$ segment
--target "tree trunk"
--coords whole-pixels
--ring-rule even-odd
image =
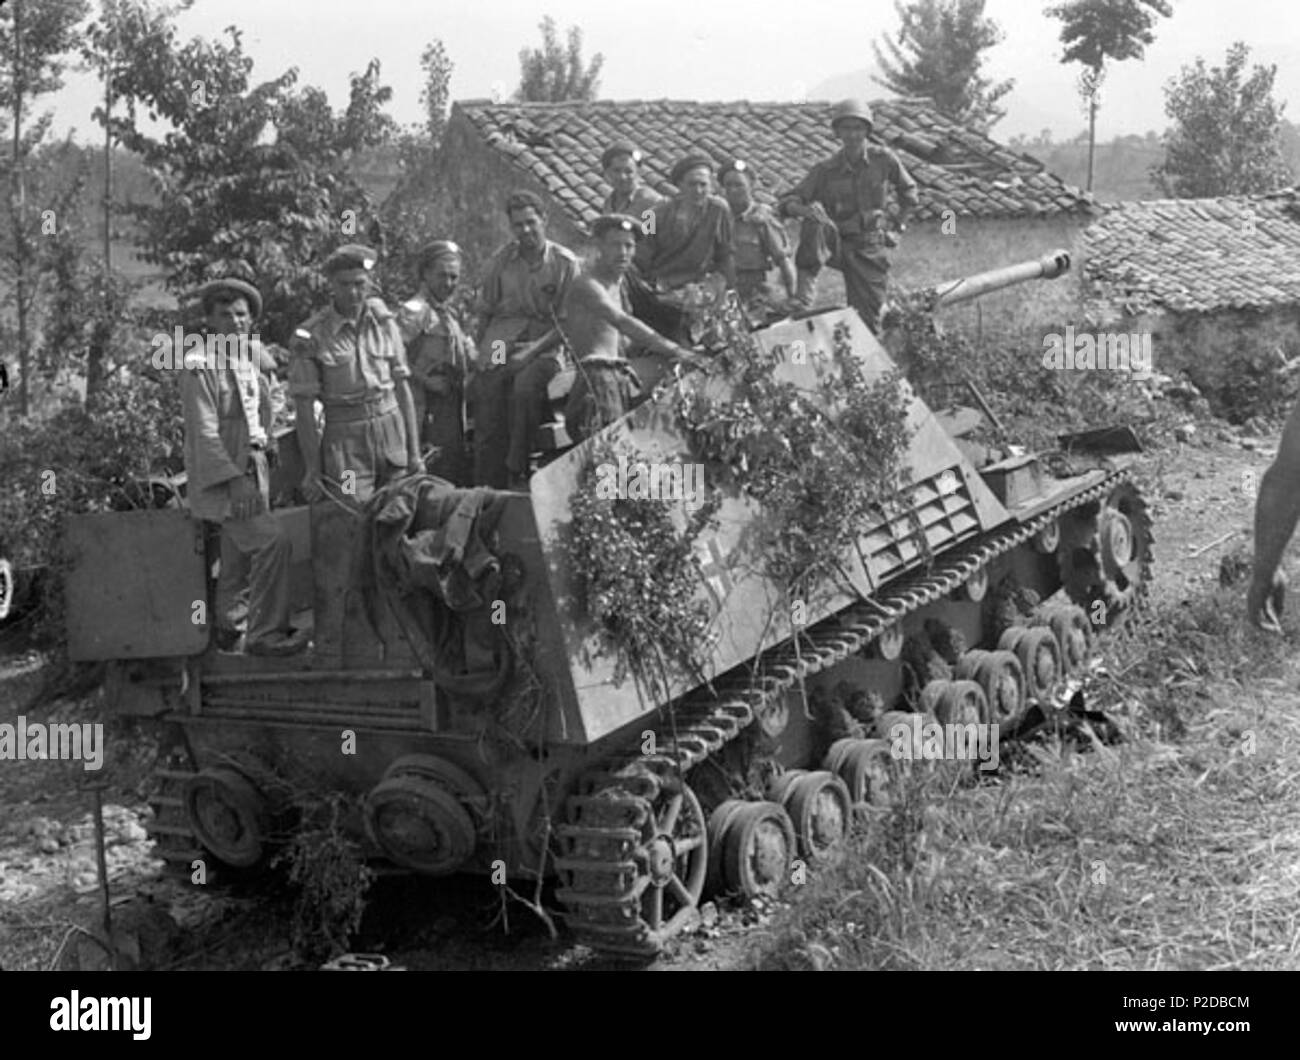
[[[87,352],[85,407],[93,411],[104,381],[104,363],[112,333],[111,250],[112,168],[112,136],[110,123],[112,100],[112,67],[113,55],[111,46],[105,57],[104,73],[105,87],[105,126],[104,161],[105,167],[103,205],[104,214],[103,239],[104,300],[101,309],[101,318],[92,329],[91,339]]]
[[[1096,118],[1098,107],[1095,92],[1089,96],[1089,146],[1086,191],[1090,193],[1093,189],[1094,175]]]

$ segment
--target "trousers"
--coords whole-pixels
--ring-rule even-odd
[[[630,364],[593,363],[580,365],[566,404],[565,413],[566,427],[572,441],[580,442],[624,415],[639,391],[636,375]]]
[[[405,426],[401,411],[395,403],[390,410],[366,418],[342,422],[331,422],[328,409],[321,444],[321,467],[331,493],[347,503],[364,504],[377,490],[405,473],[407,461]]]
[[[475,429],[474,452],[474,484],[500,489],[508,488],[510,476],[522,476],[528,473],[530,455],[538,428],[549,418],[548,385],[561,368],[557,358],[549,353],[535,358],[522,369],[510,364],[494,366],[482,371],[475,379],[473,400]]]
[[[223,629],[235,629],[243,597],[247,599],[246,645],[251,645],[272,635],[289,630],[290,608],[290,542],[280,522],[267,510],[248,520],[225,519],[220,523],[220,570],[216,587],[216,624]],[[258,453],[254,458],[264,504],[268,501],[268,479],[264,459]]]
[[[462,401],[459,393],[437,394],[423,390],[422,398],[416,405],[417,420],[421,425],[421,445],[434,447],[438,451],[429,468],[430,473],[460,486],[467,486],[470,482],[470,470],[467,456],[462,417]]]

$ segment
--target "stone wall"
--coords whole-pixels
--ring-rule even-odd
[[[1172,376],[1186,375],[1209,402],[1213,412],[1236,423],[1258,415],[1283,413],[1294,399],[1295,381],[1278,374],[1284,363],[1300,357],[1300,306],[1285,305],[1269,310],[1222,310],[1212,313],[1157,312],[1113,318],[1105,324],[1107,330],[1138,334],[1151,332],[1154,372]]]

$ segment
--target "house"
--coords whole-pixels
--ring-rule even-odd
[[[1237,420],[1249,417],[1278,395],[1278,370],[1300,354],[1300,188],[1270,194],[1206,199],[1161,200],[1113,203],[1084,233],[1080,244],[1085,313],[1097,330],[1151,335],[1154,371],[1167,375],[1183,370],[1219,412]]]
[[[472,268],[510,236],[501,206],[511,188],[531,188],[549,201],[551,237],[577,249],[609,189],[600,170],[600,153],[616,139],[629,139],[643,151],[642,174],[658,191],[672,193],[668,172],[686,151],[699,147],[719,162],[738,155],[755,167],[757,198],[767,202],[802,178],[810,166],[839,149],[829,127],[830,102],[786,103],[655,101],[609,101],[558,103],[500,103],[467,100],[453,105],[443,143],[441,182],[447,201],[441,204],[456,239],[466,247]],[[894,99],[871,103],[876,120],[873,140],[893,148],[919,184],[920,206],[894,259],[894,274],[901,287],[916,288],[1071,246],[1097,210],[1090,196],[1049,173],[1043,165],[941,115],[927,99]],[[1080,296],[1077,280],[1068,277],[1025,296],[1026,288],[990,296],[978,306],[948,311],[1006,324],[1065,318]],[[838,274],[828,271],[822,285],[822,298],[843,298]]]

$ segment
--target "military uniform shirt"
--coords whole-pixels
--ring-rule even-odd
[[[602,214],[619,214],[630,217],[642,226],[647,224],[655,206],[663,200],[663,195],[644,184],[639,184],[629,198],[623,198],[616,192],[611,192],[602,204],[601,210]],[[636,233],[638,239],[642,238],[645,227],[640,227]]]
[[[409,365],[414,378],[422,380],[434,373],[450,377],[466,370],[473,360],[472,344],[451,312],[445,307],[419,296],[402,304],[397,315],[400,333],[408,351]]]
[[[655,228],[639,245],[635,262],[643,274],[669,288],[700,281],[711,271],[726,272],[732,253],[732,213],[729,205],[719,197],[710,194],[693,219],[682,197],[663,201],[654,207]]]
[[[579,269],[578,258],[566,248],[548,240],[539,263],[530,263],[521,256],[517,243],[513,242],[499,249],[488,262],[478,299],[478,315],[483,324],[479,348],[483,356],[492,356],[494,342],[503,341],[508,349],[515,342],[531,342],[543,336],[554,324],[553,316],[561,317],[564,298]]]
[[[784,226],[769,206],[753,202],[739,217],[734,218],[733,244],[735,253],[735,266],[738,271],[765,271],[789,256],[789,242]]]
[[[887,148],[867,145],[864,159],[850,162],[842,150],[829,159],[816,164],[799,184],[781,199],[786,200],[796,199],[805,204],[819,201],[844,237],[865,237],[875,227],[868,213],[885,210],[886,202],[886,184],[892,185],[901,203],[914,208],[918,203],[917,185],[895,154]]]
[[[381,299],[367,299],[357,323],[345,318],[330,305],[319,311],[304,323],[294,338],[289,374],[291,396],[302,399],[319,399],[327,405],[359,404],[393,393],[396,380],[409,378],[411,374],[396,319]]]

